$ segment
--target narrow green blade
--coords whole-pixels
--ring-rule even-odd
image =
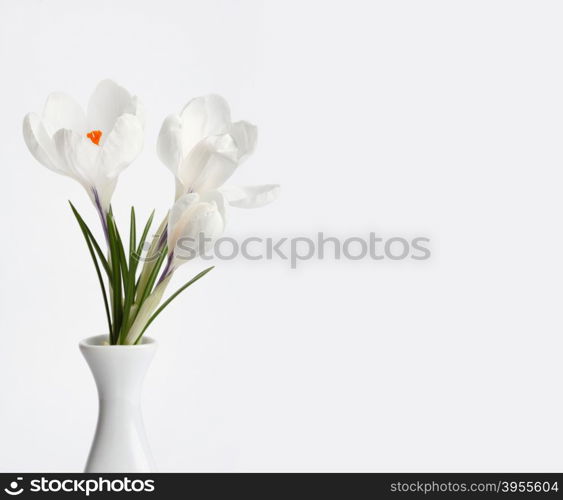
[[[136,250],[136,220],[134,207],[131,207],[130,222],[129,247],[129,264],[124,285],[124,300],[123,317],[121,329],[119,336],[120,343],[122,343],[127,333],[129,322],[129,318],[131,307],[133,303],[135,294],[135,278],[137,261],[133,258]]]
[[[110,263],[112,270],[112,275],[113,279],[111,280],[113,323],[114,329],[111,343],[114,344],[118,343],[122,322],[123,315],[122,292],[122,274],[120,252],[117,234],[113,218],[110,212],[107,216],[108,228],[108,236],[110,251]]]
[[[134,344],[137,344],[146,330],[149,326],[156,318],[177,296],[194,283],[204,276],[214,268],[214,266],[211,266],[198,274],[172,294],[154,313],[147,322],[141,333],[136,340]]]
[[[69,203],[77,221],[83,232],[87,233],[88,236],[105,270],[107,275],[111,280],[111,272],[109,264],[106,258],[104,253],[97,242],[91,231],[73,204],[69,200]]]
[[[168,220],[168,216],[166,216],[161,223],[154,237],[153,238],[147,254],[148,258],[144,262],[139,278],[139,282],[137,288],[137,293],[136,297],[138,301],[142,296],[146,297],[145,292],[147,287],[147,283],[154,267],[158,261],[157,248],[163,234],[166,229]]]
[[[113,334],[112,325],[106,289],[96,255],[93,243],[97,244],[91,233],[73,205],[69,202],[82,232],[87,245],[96,270],[97,275],[102,293],[108,326],[108,334],[111,339]]]

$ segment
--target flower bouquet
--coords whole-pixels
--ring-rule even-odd
[[[249,208],[262,206],[275,199],[280,188],[276,185],[237,187],[223,185],[256,147],[257,127],[246,121],[231,122],[229,105],[221,96],[213,95],[195,98],[187,103],[179,114],[172,114],[164,120],[157,142],[158,157],[175,176],[175,202],[149,242],[154,210],[147,222],[138,227],[134,208],[130,208],[130,225],[126,233],[119,230],[111,207],[111,200],[119,175],[141,152],[144,140],[144,123],[143,108],[139,99],[109,79],[98,84],[89,101],[86,113],[68,94],[52,93],[48,98],[42,114],[30,113],[24,118],[23,135],[28,148],[38,162],[57,173],[73,178],[84,187],[100,218],[105,244],[98,241],[84,219],[71,203],[71,207],[92,258],[100,285],[108,327],[108,343],[112,345],[137,345],[148,327],[175,297],[210,271],[212,266],[196,275],[161,303],[170,278],[182,264],[196,256],[202,250],[200,241],[209,243],[224,231],[226,206]],[[144,246],[149,247],[143,259]]]
[[[155,470],[145,436],[140,410],[141,383],[156,348],[156,341],[143,335],[160,313],[182,292],[214,268],[204,269],[164,299],[166,289],[173,275],[181,265],[204,251],[224,231],[227,206],[246,208],[262,206],[274,200],[280,191],[277,185],[239,187],[223,185],[256,148],[257,128],[247,121],[232,122],[228,102],[215,94],[189,100],[180,113],[168,116],[162,125],[157,143],[157,155],[175,177],[175,200],[155,233],[151,235],[154,213],[138,227],[135,210],[131,207],[129,228],[124,232],[119,229],[110,204],[119,174],[140,154],[144,140],[144,123],[143,108],[138,98],[112,81],[104,80],[98,84],[89,101],[86,112],[67,94],[51,93],[41,114],[29,113],[23,120],[23,134],[27,147],[38,162],[57,173],[73,178],[84,187],[93,204],[101,222],[101,230],[98,238],[71,202],[71,207],[93,262],[101,290],[107,323],[107,333],[82,340],[80,347],[93,373],[99,393],[99,413],[98,424],[86,466],[86,472],[135,472]]]

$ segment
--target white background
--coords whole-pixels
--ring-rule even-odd
[[[0,1],[0,222],[3,234],[0,267],[0,471],[81,471],[94,430],[97,404],[93,380],[77,348],[78,340],[104,330],[104,314],[95,275],[66,199],[72,199],[92,224],[98,222],[82,187],[39,166],[24,147],[20,125],[26,112],[41,109],[49,92],[63,89],[85,104],[97,81],[110,76],[142,98],[147,109],[146,146],[141,156],[122,176],[113,202],[124,223],[130,203],[145,217],[153,207],[164,215],[173,196],[173,179],[156,157],[155,142],[163,118],[196,96],[216,91],[231,103],[234,118],[254,121],[260,130],[259,148],[232,181],[241,184],[280,182],[283,194],[276,203],[256,211],[231,210],[227,235],[303,235],[322,230],[333,235],[423,235],[432,238],[430,262],[313,261],[291,271],[286,262],[226,262],[178,299],[150,329],[161,345],[145,383],[144,422],[161,471],[561,471],[563,464],[562,339],[563,269],[563,147],[563,5],[554,1],[269,1]],[[198,261],[182,268],[174,284],[178,285],[206,265]]]

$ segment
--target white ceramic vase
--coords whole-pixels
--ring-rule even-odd
[[[97,425],[93,441],[84,472],[122,473],[153,472],[155,468],[146,437],[142,418],[140,401],[143,380],[157,347],[156,341],[143,336],[142,343],[134,346],[115,346],[103,345],[108,336],[89,337],[80,342],[79,346],[94,376],[99,396],[99,411]]]

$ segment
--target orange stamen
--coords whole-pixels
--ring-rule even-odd
[[[98,130],[92,130],[92,131],[86,134],[86,135],[95,145],[99,145],[99,142],[102,135],[102,131]]]

